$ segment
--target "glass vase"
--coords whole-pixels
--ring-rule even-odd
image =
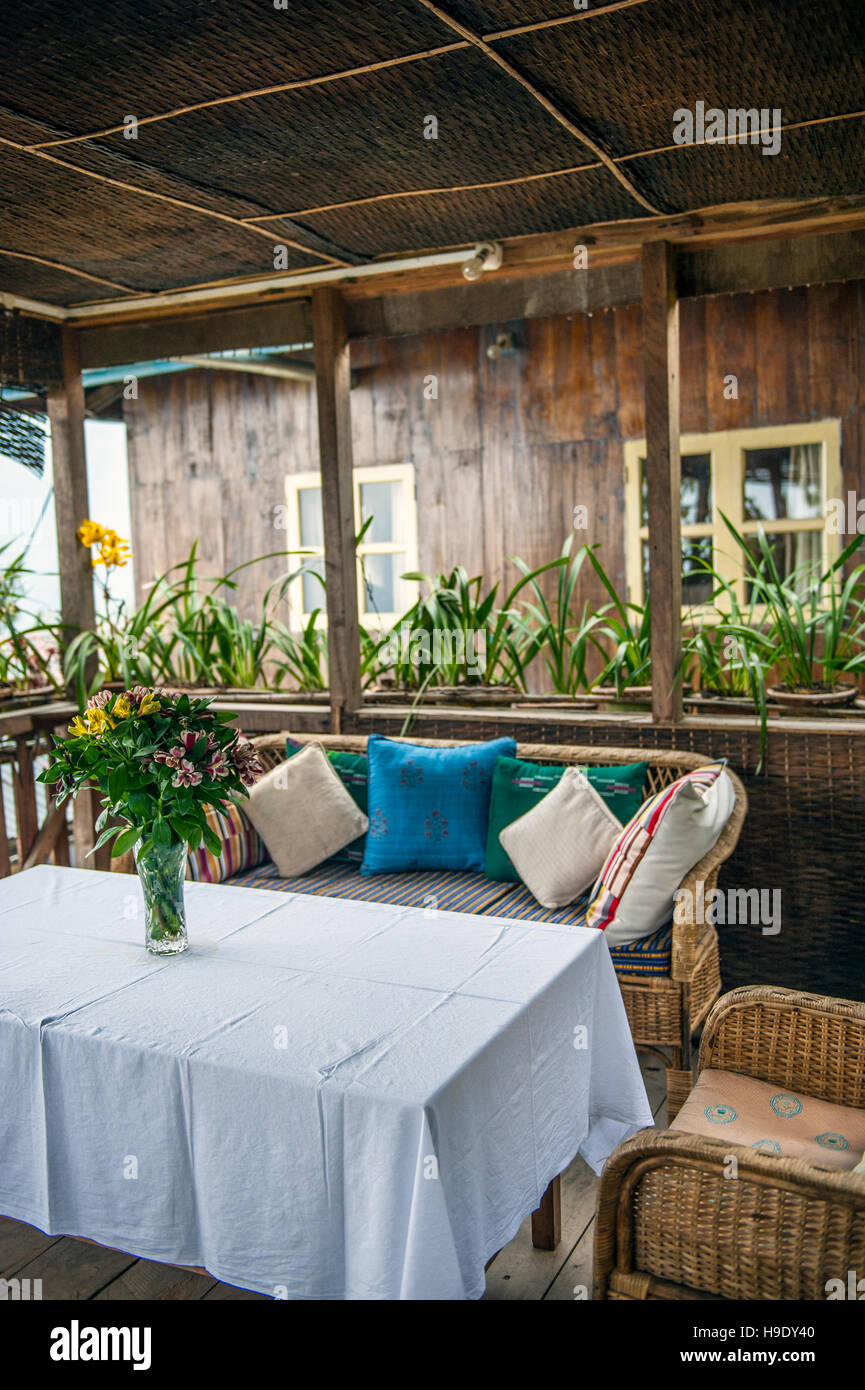
[[[184,882],[187,853],[187,844],[154,845],[145,853],[141,852],[143,841],[139,840],[134,849],[135,862],[143,893],[145,908],[145,946],[149,952],[160,955],[180,954],[188,949],[188,943],[184,905]]]

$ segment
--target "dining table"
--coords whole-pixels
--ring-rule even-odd
[[[136,875],[43,865],[0,880],[0,1212],[54,1235],[78,1236],[154,1261],[206,1269],[216,1279],[280,1299],[453,1300],[482,1297],[487,1266],[578,1153],[597,1174],[618,1143],[653,1121],[606,940],[598,930],[192,881],[185,890],[190,949],[178,957],[152,956],[144,948],[144,903]]]

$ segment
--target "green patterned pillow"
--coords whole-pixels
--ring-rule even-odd
[[[488,878],[511,882],[520,882],[519,876],[499,840],[500,832],[513,821],[530,810],[557,785],[564,771],[563,765],[540,764],[509,757],[499,757],[496,762],[493,774],[485,863],[485,871]],[[641,762],[618,766],[588,766],[583,769],[590,783],[621,822],[625,825],[639,809],[644,799],[643,791],[648,764]]]

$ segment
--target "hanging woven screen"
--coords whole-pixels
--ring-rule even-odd
[[[30,387],[35,390],[59,383],[62,379],[61,344],[59,325],[35,318],[17,311],[3,310],[0,314],[0,386]]]
[[[0,401],[0,453],[17,461],[34,473],[41,476],[45,463],[46,428],[42,418],[9,408]]]

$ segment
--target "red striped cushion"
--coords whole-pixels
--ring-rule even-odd
[[[235,874],[257,867],[268,857],[262,840],[240,807],[232,802],[225,802],[221,809],[209,807],[206,814],[208,823],[223,842],[219,855],[215,855],[202,844],[197,850],[190,850],[187,857],[187,879],[210,883],[219,883]]]

